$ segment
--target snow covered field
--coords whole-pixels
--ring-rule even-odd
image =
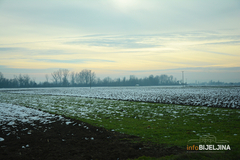
[[[74,96],[78,97],[95,98],[111,99],[118,100],[139,101],[144,102],[153,102],[167,104],[176,104],[198,106],[218,107],[231,108],[240,108],[240,87],[93,87],[92,89],[88,88],[77,88],[52,88],[30,89],[16,89],[8,90],[8,92],[13,93],[34,94],[55,95]]]
[[[0,103],[0,125],[1,131],[7,135],[8,136],[12,134],[17,135],[18,130],[15,131],[14,128],[16,128],[19,124],[23,124],[27,123],[36,128],[40,127],[33,122],[39,121],[38,122],[38,124],[47,124],[55,122],[56,120],[60,120],[67,124],[71,123],[70,120],[58,115],[50,114],[45,112],[30,108],[23,107],[23,106],[8,104],[4,103]],[[23,130],[27,131],[27,134],[31,134],[31,130],[27,129],[29,128],[24,128]],[[4,137],[0,137],[0,141],[4,141]]]
[[[208,134],[213,134],[220,137],[224,132],[232,137],[234,142],[239,135],[239,131],[236,127],[240,116],[240,109],[230,109],[234,104],[235,108],[239,108],[239,88],[200,88],[148,87],[122,87],[124,88],[112,87],[97,88],[54,88],[32,89],[20,89],[2,90],[0,93],[0,122],[0,128],[4,129],[4,135],[13,134],[15,130],[13,128],[16,124],[25,123],[34,124],[35,120],[44,123],[51,123],[51,116],[54,122],[55,115],[48,114],[43,117],[43,112],[39,112],[38,109],[47,112],[74,118],[87,122],[92,122],[100,127],[109,128],[110,131],[116,131],[121,133],[136,134],[143,138],[147,136],[148,130],[156,129],[159,132],[155,135],[160,142],[168,142],[172,137],[172,142],[182,138],[182,130],[187,131],[187,134],[192,135],[200,136]],[[200,106],[165,104],[160,103],[160,101],[155,101],[157,96],[158,100],[164,99],[173,102],[174,98],[178,102],[184,103],[198,100]],[[209,106],[201,106],[202,103],[213,104],[212,101],[227,102],[225,106],[217,106],[223,108],[217,108]],[[140,133],[138,128],[135,129],[136,126],[145,126]],[[64,120],[63,123],[70,123],[70,120]],[[128,100],[126,101],[111,100],[111,99]],[[155,102],[157,103],[146,103],[146,101]],[[154,136],[152,133],[148,136]],[[133,102],[135,101],[143,101],[141,102]],[[86,130],[89,128],[84,126]],[[202,102],[202,99],[207,101]],[[138,125],[131,125],[135,123]],[[190,137],[185,139],[191,139]]]
[[[2,105],[3,110],[0,116],[4,119],[9,119],[12,121],[2,121],[5,125],[9,123],[13,124],[16,117],[27,122],[33,122],[34,119],[41,119],[43,112],[36,111],[39,109],[51,113],[84,119],[88,119],[100,123],[107,118],[108,119],[113,119],[121,121],[125,118],[141,119],[150,122],[166,121],[164,123],[169,126],[175,125],[179,126],[180,125],[186,126],[192,123],[193,118],[197,120],[197,124],[207,121],[211,123],[218,121],[231,121],[230,117],[237,115],[239,119],[240,110],[208,107],[189,106],[169,104],[148,103],[142,102],[141,103],[125,101],[108,100],[100,99],[78,97],[66,96],[60,96],[32,94],[17,94],[1,93],[0,91],[0,102]],[[207,132],[206,127],[203,127],[199,130],[193,132],[198,135]],[[46,114],[43,123],[44,123],[54,115]],[[114,131],[124,131],[124,126],[122,126]],[[217,133],[223,132],[219,129],[213,132]],[[30,109],[20,106],[26,106],[34,109]],[[209,115],[216,118],[215,119],[209,118]],[[15,104],[13,106],[7,103]],[[166,130],[171,129],[167,127]],[[32,116],[36,115],[36,117]]]

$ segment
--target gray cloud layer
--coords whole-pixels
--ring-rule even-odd
[[[11,1],[11,4],[4,0],[0,7],[1,9],[0,14],[6,15],[10,18],[15,18],[18,25],[27,24],[33,26],[38,26],[39,23],[42,28],[42,30],[49,26],[54,26],[62,29],[62,27],[86,32],[119,33],[131,33],[135,32],[137,33],[141,32],[172,31],[199,29],[207,30],[228,29],[239,28],[236,26],[240,26],[240,22],[235,20],[239,18],[240,1],[236,0],[227,1],[223,0],[199,1],[195,0],[184,2],[186,1],[168,0],[162,1],[152,0],[134,1],[137,3],[130,5],[122,6],[111,0],[85,1],[45,1],[23,1]]]

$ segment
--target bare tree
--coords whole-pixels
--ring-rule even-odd
[[[0,72],[0,82],[2,82],[4,78],[3,74]]]
[[[80,73],[77,73],[76,71],[75,76],[75,82],[76,84],[80,84]]]
[[[169,77],[165,74],[161,75],[160,75],[159,79],[161,80],[159,80],[160,84],[167,84],[168,78]]]
[[[96,76],[95,72],[91,72],[91,81],[92,85],[94,82],[95,84]]]
[[[53,80],[56,85],[58,82],[58,78],[56,70],[55,72],[51,73],[51,74],[53,78],[52,80]]]
[[[48,83],[49,76],[47,75],[49,74],[45,74],[46,82]]]
[[[90,70],[85,69],[83,70],[82,71],[78,73],[76,72],[74,76],[74,73],[71,73],[71,83],[73,84],[72,82],[74,81],[75,83],[79,85],[79,84],[83,84],[86,85],[90,84],[90,80],[92,84],[95,83],[96,78],[96,74],[94,72],[90,72],[92,71]]]
[[[70,79],[71,77],[70,82],[71,80],[71,85],[74,86],[75,82],[75,73],[73,72],[70,73]]]
[[[85,69],[81,71],[80,74],[81,79],[82,77],[83,83],[85,83],[86,85],[89,84],[90,80],[90,70]]]
[[[112,81],[113,80],[109,77],[105,77],[103,80],[104,83],[107,84],[111,83]]]
[[[35,78],[32,78],[29,83],[30,86],[36,86],[37,85],[35,81]]]
[[[97,78],[97,83],[99,86],[102,82],[100,78]]]
[[[62,76],[63,74],[62,69],[58,69],[60,70],[56,71],[57,77],[59,80],[61,86],[62,84]]]
[[[13,79],[12,80],[14,88],[15,87],[19,87],[19,83],[18,78],[15,74]]]
[[[20,74],[19,73],[18,80],[20,87],[22,87],[24,83],[22,82],[24,81],[22,75]]]
[[[63,76],[62,80],[63,78],[63,85],[66,86],[68,85],[68,79],[67,79],[70,71],[67,69],[62,69],[61,71]]]
[[[23,83],[25,87],[29,86],[30,78],[28,74],[24,74],[26,75],[23,75]]]
[[[169,79],[170,83],[173,83],[173,76],[171,75],[170,74]]]

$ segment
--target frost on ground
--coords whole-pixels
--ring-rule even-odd
[[[1,130],[4,134],[8,136],[11,134],[16,134],[17,131],[13,131],[13,128],[15,128],[20,124],[24,124],[28,123],[29,124],[38,128],[34,122],[36,122],[36,121],[41,124],[47,124],[55,122],[56,120],[60,120],[64,122],[69,123],[70,120],[68,120],[62,117],[62,116],[50,114],[45,112],[30,108],[23,107],[23,106],[8,104],[4,103],[0,103],[0,126]],[[22,129],[28,131],[27,134],[31,134],[31,130],[30,130],[27,128]],[[0,137],[0,141],[4,141],[4,137]]]
[[[4,103],[0,103],[0,159],[22,159],[26,160],[35,159],[56,159],[60,160],[71,159],[127,159],[129,158],[134,159],[142,156],[159,157],[181,153],[185,150],[176,146],[170,147],[166,147],[162,145],[154,145],[151,143],[143,143],[140,138],[132,135],[122,134],[114,131],[110,131],[100,127],[96,127],[81,121],[72,119],[70,120],[61,116],[54,115],[37,110],[24,107],[17,105],[8,104]],[[130,142],[134,140],[134,144]]]
[[[83,119],[89,119],[101,123],[105,119],[112,119],[117,120],[120,122],[125,118],[143,119],[152,122],[167,120],[164,122],[170,126],[176,123],[176,125],[190,125],[192,118],[197,118],[199,123],[206,121],[213,123],[216,121],[223,121],[221,120],[229,121],[229,117],[235,114],[239,115],[240,111],[238,110],[219,108],[207,107],[189,106],[169,104],[160,104],[154,103],[136,102],[122,101],[88,98],[65,96],[37,95],[38,94],[16,94],[0,93],[0,102],[5,103],[10,103],[25,106],[36,109],[40,109],[47,112]],[[116,131],[122,131],[125,127],[120,125],[121,127],[116,129]],[[213,116],[217,119],[213,120],[207,116],[209,115]],[[206,128],[201,128],[200,132],[205,132]],[[214,132],[221,132],[221,130],[217,130]]]
[[[240,108],[240,87],[184,87],[161,87],[158,86],[154,87],[95,87],[91,89],[85,87],[65,88],[53,88],[31,89],[14,89],[6,91],[11,93],[38,94],[51,95],[76,96],[90,98],[98,98],[120,100],[135,101],[160,103],[167,104],[178,104],[182,105],[203,106],[213,107],[234,108]]]

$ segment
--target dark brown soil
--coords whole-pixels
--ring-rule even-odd
[[[110,131],[103,128],[93,126],[83,122],[71,119],[72,123],[67,125],[65,121],[57,120],[56,122],[49,124],[42,124],[35,120],[35,126],[27,124],[18,123],[18,127],[12,127],[10,132],[3,129],[4,125],[0,126],[1,129],[0,136],[6,140],[0,142],[0,160],[11,159],[15,160],[20,159],[24,160],[33,159],[50,160],[54,159],[58,160],[65,159],[78,159],[82,160],[89,159],[102,159],[106,160],[108,159],[115,160],[120,159],[137,158],[142,156],[159,157],[167,155],[182,153],[184,150],[178,147],[165,147],[162,145],[154,145],[150,143],[144,143],[140,141],[140,138],[133,136]],[[136,141],[133,144],[132,140]]]

